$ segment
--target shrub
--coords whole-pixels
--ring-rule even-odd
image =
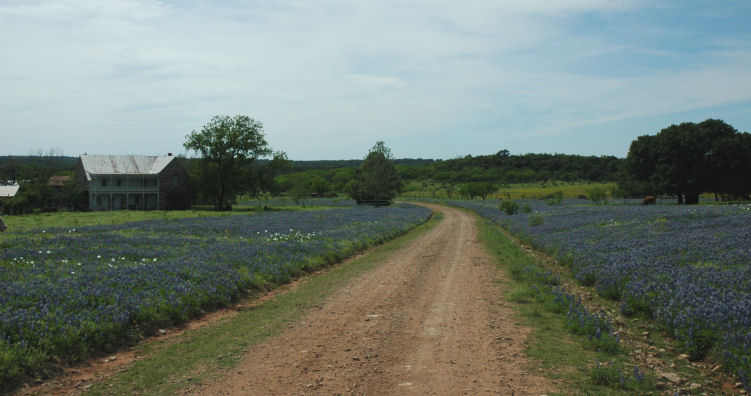
[[[504,212],[508,215],[513,215],[518,213],[519,209],[519,205],[515,202],[511,200],[506,199],[501,202],[499,206],[499,209]]]
[[[608,201],[607,197],[607,193],[604,189],[600,188],[593,188],[587,191],[587,195],[589,200],[596,204],[606,204]]]
[[[621,297],[622,301],[620,307],[622,313],[628,317],[633,317],[641,314],[648,318],[653,318],[653,306],[651,302],[654,297],[653,295],[638,295],[630,294]]]
[[[546,196],[547,201],[548,205],[556,205],[560,204],[563,198],[563,191],[559,190],[557,190],[552,193]]]
[[[637,366],[633,367],[632,373],[628,373],[623,371],[617,367],[614,361],[603,364],[596,361],[591,373],[591,380],[593,384],[606,387],[613,389],[619,389],[629,391],[637,391],[653,389],[652,380],[645,375]]]
[[[625,387],[625,379],[622,373],[615,365],[607,364],[601,364],[597,361],[595,366],[592,371],[591,376],[592,384],[616,388]]]
[[[528,217],[528,221],[530,226],[537,226],[542,225],[544,220],[542,215],[538,214],[533,214]]]
[[[698,361],[705,358],[714,345],[718,335],[708,326],[700,323],[695,323],[687,329],[676,329],[675,334],[689,356],[689,360],[694,361]]]
[[[531,206],[530,208],[529,204],[525,204],[523,205],[522,205],[520,210],[521,210],[522,213],[531,213]]]

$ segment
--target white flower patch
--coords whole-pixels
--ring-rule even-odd
[[[293,241],[302,242],[309,241],[316,236],[315,232],[303,234],[303,233],[299,231],[295,231],[294,229],[290,229],[290,234],[285,234],[276,232],[265,238],[266,242],[278,242]]]

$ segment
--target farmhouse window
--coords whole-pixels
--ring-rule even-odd
[[[116,186],[118,186],[118,187],[122,185],[122,179],[116,179]]]
[[[101,186],[107,186],[107,179],[102,179],[101,182]]]
[[[178,187],[178,178],[176,177],[175,176],[172,180],[172,187]]]

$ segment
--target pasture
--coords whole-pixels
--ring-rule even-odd
[[[616,189],[616,183],[550,181],[549,182],[533,183],[502,184],[497,186],[497,190],[491,195],[494,198],[529,199],[542,199],[558,192],[562,193],[564,198],[575,198],[588,195],[589,191],[593,189],[600,189],[606,191],[611,191]],[[405,198],[415,198],[422,199],[426,198],[445,199],[450,199],[447,193],[447,184],[439,182],[425,181],[411,181],[405,185],[402,195]],[[458,190],[452,193],[453,198],[459,198]],[[454,186],[454,190],[457,190],[457,186]]]
[[[410,205],[398,205],[385,208],[355,207],[319,211],[241,212],[228,215],[200,217],[200,213],[184,212],[182,219],[179,212],[163,213],[120,212],[82,214],[87,222],[99,225],[42,227],[25,224],[0,239],[0,324],[0,390],[8,390],[24,377],[43,375],[42,368],[50,361],[79,361],[133,342],[166,326],[182,323],[211,309],[225,305],[241,295],[279,283],[339,260],[367,247],[399,235],[427,220],[431,212],[427,209]],[[154,217],[148,220],[117,222],[119,216]],[[44,224],[61,224],[66,220],[50,220]]]
[[[594,286],[601,295],[619,302],[623,315],[652,317],[662,328],[674,337],[691,360],[700,360],[709,355],[747,385],[751,369],[751,205],[706,205],[690,206],[668,205],[642,206],[633,201],[622,201],[609,205],[593,205],[584,200],[566,200],[560,205],[549,205],[539,200],[519,202],[529,206],[529,212],[507,215],[498,208],[499,201],[452,201],[454,205],[472,209],[485,218],[498,223],[522,239],[558,257],[561,263],[568,265],[581,284]]]

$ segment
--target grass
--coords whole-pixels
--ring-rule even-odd
[[[574,182],[550,181],[551,182],[531,183],[501,185],[489,198],[534,199],[542,199],[558,191],[563,192],[563,198],[577,198],[581,196],[587,196],[590,190],[598,188],[608,192],[616,189],[616,183]],[[446,186],[438,182],[412,181],[405,186],[403,196],[411,198],[424,198],[447,199],[449,198],[446,192]],[[452,198],[460,198],[455,192]]]
[[[430,220],[409,233],[372,249],[371,253],[344,265],[336,266],[323,274],[306,279],[297,288],[266,301],[251,309],[242,310],[235,316],[216,325],[185,333],[173,340],[149,343],[141,347],[140,354],[143,358],[134,362],[129,368],[108,380],[97,383],[90,388],[86,395],[135,394],[147,394],[151,395],[170,394],[212,380],[237,364],[249,346],[262,342],[270,337],[281,333],[289,324],[301,319],[306,311],[320,304],[330,295],[352,279],[377,266],[394,251],[403,247],[436,224],[440,216],[434,216]]]
[[[514,302],[516,311],[523,324],[533,329],[529,339],[527,354],[539,367],[539,373],[557,381],[561,394],[604,395],[659,394],[652,377],[646,375],[629,361],[628,355],[620,346],[607,343],[605,336],[601,339],[586,336],[582,328],[571,324],[563,305],[556,303],[550,290],[557,285],[557,276],[548,273],[534,256],[524,251],[496,225],[478,218],[479,237],[489,253],[496,259],[499,268],[509,276],[510,280],[502,285],[506,290],[508,300]]]
[[[149,211],[124,211],[126,210],[82,212],[67,211],[29,214],[21,215],[3,215],[2,220],[9,228],[0,234],[0,241],[4,238],[12,238],[16,232],[21,232],[31,229],[61,227],[76,227],[92,225],[113,225],[136,221],[162,219],[167,220],[196,217],[229,216],[247,214],[264,211],[298,211],[336,209],[341,207],[328,205],[337,199],[311,199],[304,200],[301,205],[291,200],[280,199],[247,201],[242,204],[234,205],[232,211],[227,212],[213,211],[210,205],[195,206],[193,210],[183,210],[167,211],[163,210]],[[338,200],[346,201],[345,197]]]
[[[248,214],[248,211],[241,211],[221,212],[205,210],[161,211],[107,211],[85,212],[60,212],[38,213],[23,215],[7,215],[2,217],[8,228],[0,237],[12,237],[15,232],[19,232],[34,228],[75,227],[93,225],[111,225],[137,221],[161,219],[173,220],[181,218],[219,216],[226,216],[242,214]]]
[[[184,218],[246,215],[264,211],[294,211],[335,209],[335,207],[317,206],[265,206],[235,205],[232,211],[214,211],[208,207],[196,210],[167,211],[163,210],[149,211],[123,211],[66,212],[67,211],[18,215],[7,215],[1,217],[8,228],[0,234],[0,240],[11,239],[28,230],[61,227],[73,228],[82,226],[105,225],[115,225],[125,223],[148,220],[174,220]]]
[[[563,192],[563,198],[577,198],[581,196],[586,196],[590,190],[597,188],[607,191],[610,191],[616,188],[616,183],[571,182],[557,182],[553,181],[548,183],[530,184],[520,184],[501,186],[498,194],[500,198],[523,199],[542,199],[558,191]]]

